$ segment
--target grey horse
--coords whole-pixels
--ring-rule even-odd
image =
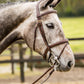
[[[13,5],[5,7],[0,9],[0,54],[10,45],[14,42],[21,39],[25,41],[29,48],[33,49],[34,37],[35,32],[35,28],[38,22],[37,15],[37,13],[36,8],[39,1],[35,1],[37,2],[30,2],[20,3]],[[64,39],[66,39],[62,28],[62,24],[57,15],[57,13],[51,13],[46,15],[45,14],[42,18],[41,16],[41,20],[45,34],[48,44],[50,45],[60,41]],[[69,44],[68,44],[64,50],[59,60],[60,65],[57,67],[56,67],[58,71],[67,71],[71,70],[75,63],[74,56]],[[42,0],[39,5],[40,14],[41,13],[45,13],[47,11],[54,11],[53,7],[57,5],[59,1],[57,0]],[[37,31],[35,46],[35,51],[40,54],[43,55],[46,49],[46,46],[43,39],[41,34],[38,28]],[[53,65],[55,61],[54,56],[56,56],[58,57],[65,44],[65,43],[54,47],[51,49],[54,54],[51,55],[50,60],[49,62],[51,66]],[[47,60],[49,56],[49,50],[47,54]]]

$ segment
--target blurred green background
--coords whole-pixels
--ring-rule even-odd
[[[69,38],[78,38],[82,37],[83,39],[84,35],[84,17],[66,17],[64,18],[60,18],[62,22],[64,32],[66,37]],[[70,41],[70,44],[72,49],[74,53],[84,53],[84,41]]]
[[[61,0],[61,3],[54,9],[57,9],[60,16],[63,16],[61,17],[66,16],[64,17],[68,16],[70,17],[71,16],[84,16],[84,0]]]

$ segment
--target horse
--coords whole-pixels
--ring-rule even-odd
[[[61,0],[39,0],[41,1],[30,2],[20,3],[5,7],[0,9],[0,54],[9,46],[14,42],[18,40],[24,40],[25,42],[28,46],[31,49],[42,55],[45,60],[51,65],[49,66],[54,66],[54,70],[61,71],[59,72],[65,71],[63,72],[68,71],[72,69],[75,63],[74,56],[69,44],[69,43],[65,36],[62,28],[62,24],[58,17],[57,12],[54,8]]]

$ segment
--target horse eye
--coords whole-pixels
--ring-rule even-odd
[[[45,25],[47,26],[47,27],[51,29],[54,29],[54,24],[53,23],[49,23]]]

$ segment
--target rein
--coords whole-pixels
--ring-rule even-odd
[[[56,70],[55,68],[57,68],[60,64],[59,60],[63,52],[63,53],[65,48],[68,45],[68,40],[67,39],[65,39],[61,41],[59,41],[51,45],[48,44],[48,41],[47,42],[46,35],[45,35],[44,28],[43,28],[43,25],[41,19],[41,17],[48,14],[51,14],[51,13],[57,13],[54,9],[53,11],[47,11],[47,12],[40,14],[39,4],[40,4],[41,0],[37,3],[37,6],[36,5],[37,19],[38,19],[38,22],[35,28],[35,32],[34,32],[34,42],[33,42],[33,50],[35,50],[36,36],[37,34],[36,33],[37,33],[37,30],[39,28],[39,31],[40,31],[42,37],[45,44],[47,47],[45,50],[44,54],[43,54],[43,58],[46,60],[47,59],[47,53],[50,52],[49,57],[48,57],[48,62],[50,62],[52,60],[50,59],[53,54],[55,62],[43,75],[39,77],[36,81],[33,82],[32,84],[34,84],[39,81],[43,76],[45,76],[51,69],[52,71],[50,73],[49,76],[47,77],[47,79],[44,80],[43,83],[40,83],[43,84],[52,74]],[[63,48],[60,53],[59,56],[55,55],[51,49],[52,48],[64,44],[66,45]],[[52,70],[53,69],[53,70]]]

